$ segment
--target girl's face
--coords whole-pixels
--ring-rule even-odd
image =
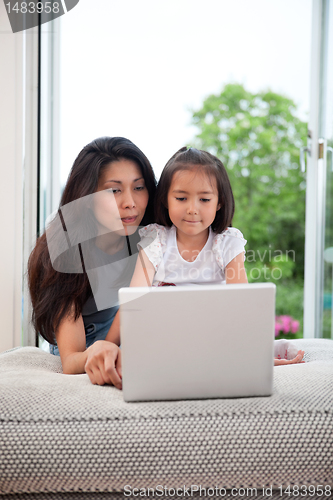
[[[204,232],[208,233],[208,229],[215,219],[216,213],[220,208],[218,201],[218,192],[215,178],[207,176],[205,173],[198,170],[182,170],[176,172],[173,176],[168,195],[168,211],[170,219],[180,232],[189,236],[196,236]]]
[[[109,164],[104,170],[101,175],[98,183],[97,192],[94,198],[94,215],[100,226],[101,235],[107,231],[113,232],[120,236],[131,235],[137,230],[145,213],[149,197],[148,193],[141,170],[135,162],[127,159],[120,159],[120,160]]]

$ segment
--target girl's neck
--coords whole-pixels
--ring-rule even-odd
[[[183,259],[191,262],[195,260],[198,255],[204,247],[208,239],[209,235],[209,228],[206,230],[196,235],[190,236],[183,233],[176,228],[176,238],[179,252]]]

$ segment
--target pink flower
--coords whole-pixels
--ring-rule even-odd
[[[282,328],[284,333],[286,334],[290,332],[291,328],[291,323],[292,319],[290,316],[284,315],[279,317],[282,322]]]
[[[275,328],[275,337],[279,336],[279,334],[282,329],[282,324],[278,321],[279,319],[279,317],[276,317]]]
[[[275,321],[275,337],[279,336],[281,334],[286,334],[290,333],[295,334],[299,329],[299,321],[293,319],[291,316],[287,315],[283,315],[279,316],[276,316]]]
[[[299,329],[299,321],[295,320],[294,320],[292,321],[291,322],[291,333],[295,334]]]

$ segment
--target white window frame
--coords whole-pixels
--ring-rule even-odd
[[[0,272],[1,280],[0,303],[0,312],[2,320],[2,329],[0,337],[0,352],[20,346],[36,346],[38,342],[35,331],[31,324],[31,305],[26,276],[28,258],[35,244],[38,231],[42,233],[44,229],[41,214],[44,211],[48,214],[54,210],[59,202],[60,195],[59,150],[59,38],[60,24],[58,19],[44,25],[13,34],[7,15],[4,3],[0,1],[0,30],[1,36],[0,53],[1,73],[0,71],[1,93],[0,147],[2,176],[3,181],[0,185],[0,218],[2,233],[0,249]],[[41,102],[41,46],[43,42],[47,53],[45,59],[48,63],[46,82],[42,81],[44,102]],[[43,209],[43,198],[38,191],[42,173],[46,182],[46,194],[47,206]],[[41,139],[47,155],[43,167],[47,166],[47,172],[40,172],[40,163]],[[41,115],[49,126],[41,133]],[[43,116],[39,111],[43,105]]]
[[[327,16],[330,0],[313,0],[312,9],[312,42],[310,88],[310,111],[308,129],[308,140],[306,206],[305,245],[304,294],[304,338],[322,337],[322,311],[323,257],[324,245],[323,232],[325,224],[324,204],[325,206],[326,150],[323,124],[324,114],[322,109],[322,96],[326,85],[327,67],[329,63],[327,56]]]
[[[1,73],[1,103],[0,146],[2,177],[3,181],[0,185],[0,211],[2,235],[0,249],[0,266],[1,284],[0,307],[2,322],[0,341],[0,352],[22,345],[34,344],[31,334],[23,330],[22,308],[24,263],[36,233],[36,177],[37,169],[38,77],[38,29],[31,29],[13,35],[3,1],[0,5],[0,26],[1,38],[0,51]]]
[[[24,160],[24,171],[23,190],[24,194],[23,211],[24,216],[23,229],[24,233],[23,244],[23,255],[22,255],[24,274],[23,299],[23,332],[21,345],[26,346],[36,346],[36,334],[31,322],[31,314],[32,310],[30,296],[27,285],[27,264],[29,256],[35,244],[37,234],[38,180],[39,158],[39,27],[24,31],[25,41],[25,87],[22,89],[25,95],[25,104],[24,109],[25,117],[24,140],[25,153]]]

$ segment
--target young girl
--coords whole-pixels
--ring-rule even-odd
[[[210,153],[192,148],[181,148],[166,164],[157,187],[155,212],[158,224],[152,224],[138,231],[141,237],[139,256],[130,286],[154,286],[202,284],[223,284],[248,283],[244,266],[246,241],[240,231],[232,226],[232,220],[234,213],[234,199],[228,175],[221,161]],[[300,362],[304,353],[300,350],[293,360],[276,359],[274,364],[282,364]],[[119,322],[115,322],[115,326],[111,329],[109,339],[119,344],[119,330],[115,330]]]

